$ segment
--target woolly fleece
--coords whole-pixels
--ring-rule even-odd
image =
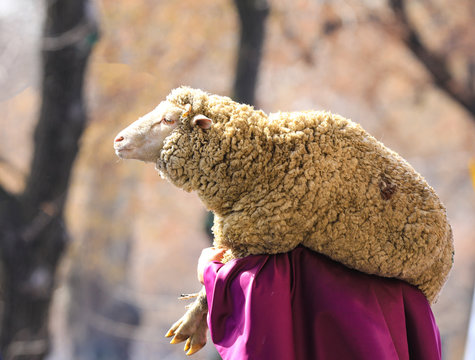
[[[434,191],[426,182],[404,159],[371,136],[357,124],[338,115],[316,111],[266,114],[247,105],[237,103],[226,97],[208,94],[200,90],[182,87],[172,91],[166,101],[187,111],[187,115],[164,141],[156,166],[162,176],[186,191],[196,191],[206,206],[215,213],[214,233],[216,246],[230,249],[232,258],[255,254],[272,254],[290,251],[300,244],[357,270],[371,274],[402,279],[420,288],[430,302],[434,301],[445,281],[453,262],[453,239],[445,208]],[[200,113],[213,120],[213,126],[207,130],[193,127],[190,120]]]

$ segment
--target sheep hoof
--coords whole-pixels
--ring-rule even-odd
[[[195,343],[193,342],[192,338],[189,338],[186,343],[185,346],[184,350],[187,356],[189,356],[195,353],[204,347],[205,344],[201,344]]]
[[[186,335],[176,334],[170,342],[170,344],[177,344],[183,342],[183,341],[187,340],[188,337]]]
[[[206,310],[201,308],[198,301],[197,301],[191,305],[191,306],[182,318],[173,324],[172,326],[166,334],[165,337],[173,337],[170,342],[172,344],[177,344],[186,340],[184,350],[187,356],[195,353],[205,346],[207,339],[207,331]]]

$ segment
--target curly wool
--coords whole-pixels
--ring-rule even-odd
[[[156,166],[161,175],[186,191],[196,191],[206,206],[215,213],[214,233],[216,246],[230,249],[233,257],[241,257],[253,254],[272,254],[290,251],[300,244],[357,270],[371,274],[402,279],[420,288],[430,302],[434,301],[445,281],[453,262],[453,239],[445,208],[431,187],[406,161],[367,133],[357,124],[338,115],[317,111],[267,114],[250,106],[237,103],[226,97],[208,94],[200,90],[182,87],[172,91],[166,100],[180,107],[190,104],[191,108],[181,125],[166,138]],[[191,127],[190,120],[195,114],[203,114],[214,121],[209,131]]]

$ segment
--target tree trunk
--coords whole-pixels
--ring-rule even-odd
[[[240,23],[240,39],[237,64],[233,92],[233,99],[238,102],[254,105],[255,101],[255,92],[259,67],[262,54],[262,50],[265,33],[265,24],[270,8],[267,0],[233,0],[238,12]]]
[[[71,171],[78,149],[78,143],[86,123],[86,119],[83,101],[83,82],[87,61],[98,33],[92,6],[88,0],[57,0],[45,2],[48,7],[44,32],[43,53],[42,103],[39,119],[34,136],[34,153],[30,172],[24,192],[17,197],[0,188],[0,254],[3,289],[3,307],[0,331],[0,350],[5,359],[43,359],[49,349],[48,322],[49,309],[53,293],[56,268],[65,248],[68,239],[63,220],[63,210],[66,199]]]

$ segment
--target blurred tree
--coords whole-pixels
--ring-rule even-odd
[[[270,10],[270,6],[267,0],[233,0],[239,16],[240,32],[240,37],[233,89],[233,99],[238,102],[255,105],[255,93],[259,68],[265,36],[265,30],[266,20]],[[212,234],[211,230],[214,219],[213,213],[209,212],[205,221],[205,229],[212,242]]]
[[[265,32],[266,19],[270,10],[267,0],[233,0],[238,12],[240,25],[240,38],[237,63],[233,91],[233,99],[239,102],[254,105],[255,99],[255,91]]]
[[[240,38],[233,89],[233,100],[251,105],[255,105],[255,93],[259,68],[265,36],[265,26],[267,17],[270,11],[270,7],[267,0],[233,0],[239,16],[240,32]],[[212,242],[213,238],[211,229],[214,221],[214,216],[212,212],[208,212],[205,222],[206,231]],[[219,354],[214,354],[212,358],[220,359]]]
[[[390,0],[389,4],[394,13],[397,22],[400,29],[399,33],[401,39],[407,47],[422,64],[427,70],[436,86],[438,87],[469,112],[475,120],[475,59],[469,59],[467,62],[467,77],[464,82],[457,80],[450,68],[448,61],[449,53],[441,53],[431,50],[429,46],[425,44],[415,25],[411,20],[405,0]]]
[[[49,309],[53,293],[56,269],[67,244],[68,238],[63,219],[63,211],[67,195],[71,170],[79,147],[78,143],[86,123],[86,116],[83,99],[83,81],[87,62],[93,46],[98,37],[98,29],[93,6],[89,0],[57,0],[46,1],[47,9],[43,43],[42,105],[34,136],[34,152],[29,176],[22,194],[13,196],[0,186],[0,251],[3,298],[0,333],[0,351],[6,359],[43,359],[49,349],[48,322]]]

